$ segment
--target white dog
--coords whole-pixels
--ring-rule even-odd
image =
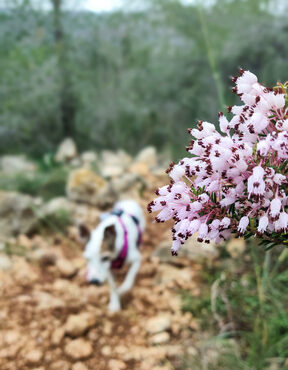
[[[120,295],[130,290],[134,284],[135,278],[141,263],[141,255],[139,249],[141,239],[145,226],[145,222],[142,210],[138,204],[132,200],[124,200],[116,203],[112,212],[108,214],[104,214],[100,223],[95,230],[90,233],[87,228],[82,225],[79,226],[80,235],[83,241],[87,243],[85,249],[84,256],[87,260],[86,280],[91,283],[101,285],[107,280],[110,286],[110,295],[109,312],[118,312],[121,308],[120,299]],[[113,276],[112,270],[116,268],[121,268],[124,263],[130,263],[131,265],[123,282],[119,287],[117,287]]]

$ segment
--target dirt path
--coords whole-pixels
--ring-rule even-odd
[[[199,292],[196,281],[198,265],[187,263],[178,266],[161,263],[152,253],[161,240],[167,240],[169,233],[166,225],[155,226],[149,217],[142,247],[143,255],[143,262],[133,290],[123,298],[123,311],[112,315],[107,312],[109,292],[107,286],[97,287],[87,285],[83,279],[85,264],[80,246],[73,249],[66,239],[58,235],[46,237],[35,236],[29,240],[22,236],[22,242],[27,250],[24,256],[13,256],[11,268],[0,273],[0,330],[0,369],[50,369],[54,370],[117,369],[183,369],[183,362],[197,329],[197,321],[189,314],[182,315],[180,291],[187,289],[197,296]],[[123,278],[124,270],[116,278]],[[142,205],[147,203],[145,198]]]

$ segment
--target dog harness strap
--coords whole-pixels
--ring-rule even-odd
[[[126,259],[128,252],[128,233],[124,223],[123,222],[123,221],[119,215],[117,215],[118,217],[118,219],[123,229],[124,233],[124,243],[122,249],[120,253],[116,259],[112,261],[112,268],[116,269],[120,269],[123,265]]]
[[[112,214],[116,216],[117,216],[120,223],[123,229],[124,233],[124,243],[122,249],[120,253],[116,259],[112,261],[112,265],[111,265],[113,269],[120,269],[123,265],[127,257],[128,251],[128,232],[126,227],[121,217],[124,212],[121,210],[116,210],[111,213]],[[139,224],[139,220],[134,216],[130,214],[129,215],[132,219],[137,227],[138,231],[137,247],[138,246],[139,247],[141,243],[142,239],[142,231]]]

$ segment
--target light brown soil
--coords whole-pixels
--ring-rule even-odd
[[[63,235],[35,236],[29,240],[25,239],[27,252],[22,256],[12,256],[12,268],[0,273],[0,370],[51,369],[59,370],[112,369],[183,369],[183,358],[193,339],[193,335],[198,329],[196,320],[189,314],[182,315],[180,291],[185,288],[197,296],[199,292],[196,281],[198,265],[189,263],[185,266],[173,266],[161,263],[155,258],[151,257],[152,252],[161,241],[170,237],[168,225],[152,223],[152,217],[147,216],[147,228],[142,246],[143,262],[134,287],[122,300],[123,309],[118,314],[108,314],[109,286],[96,287],[87,285],[84,279],[85,262],[82,256],[82,245],[71,243],[72,237]],[[86,312],[96,319],[93,325],[86,328],[83,333],[74,338],[68,333],[65,325],[70,314],[76,315]],[[72,276],[67,275],[56,264],[60,257],[72,265]],[[151,194],[147,194],[142,201],[144,207]],[[123,278],[125,270],[117,274],[119,281]],[[161,321],[164,316],[168,322],[161,328]],[[155,329],[151,323],[151,318],[155,318]],[[40,254],[36,257],[39,250],[44,250],[45,254]],[[160,326],[157,330],[157,321]]]

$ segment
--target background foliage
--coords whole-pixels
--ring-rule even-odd
[[[217,122],[217,112],[233,102],[234,97],[231,93],[229,76],[235,74],[239,65],[258,74],[261,80],[268,84],[287,79],[288,25],[285,2],[264,0],[219,0],[212,2],[194,2],[186,7],[176,0],[142,1],[149,6],[137,11],[119,11],[112,13],[102,13],[63,11],[61,0],[51,0],[53,10],[45,12],[37,10],[28,0],[8,2],[0,13],[0,47],[2,51],[0,62],[0,152],[26,152],[35,156],[53,150],[63,137],[72,136],[81,147],[86,149],[123,148],[133,153],[140,148],[149,144],[155,145],[160,149],[170,147],[174,152],[183,148],[183,142],[187,143],[186,128],[192,126],[199,118]]]

